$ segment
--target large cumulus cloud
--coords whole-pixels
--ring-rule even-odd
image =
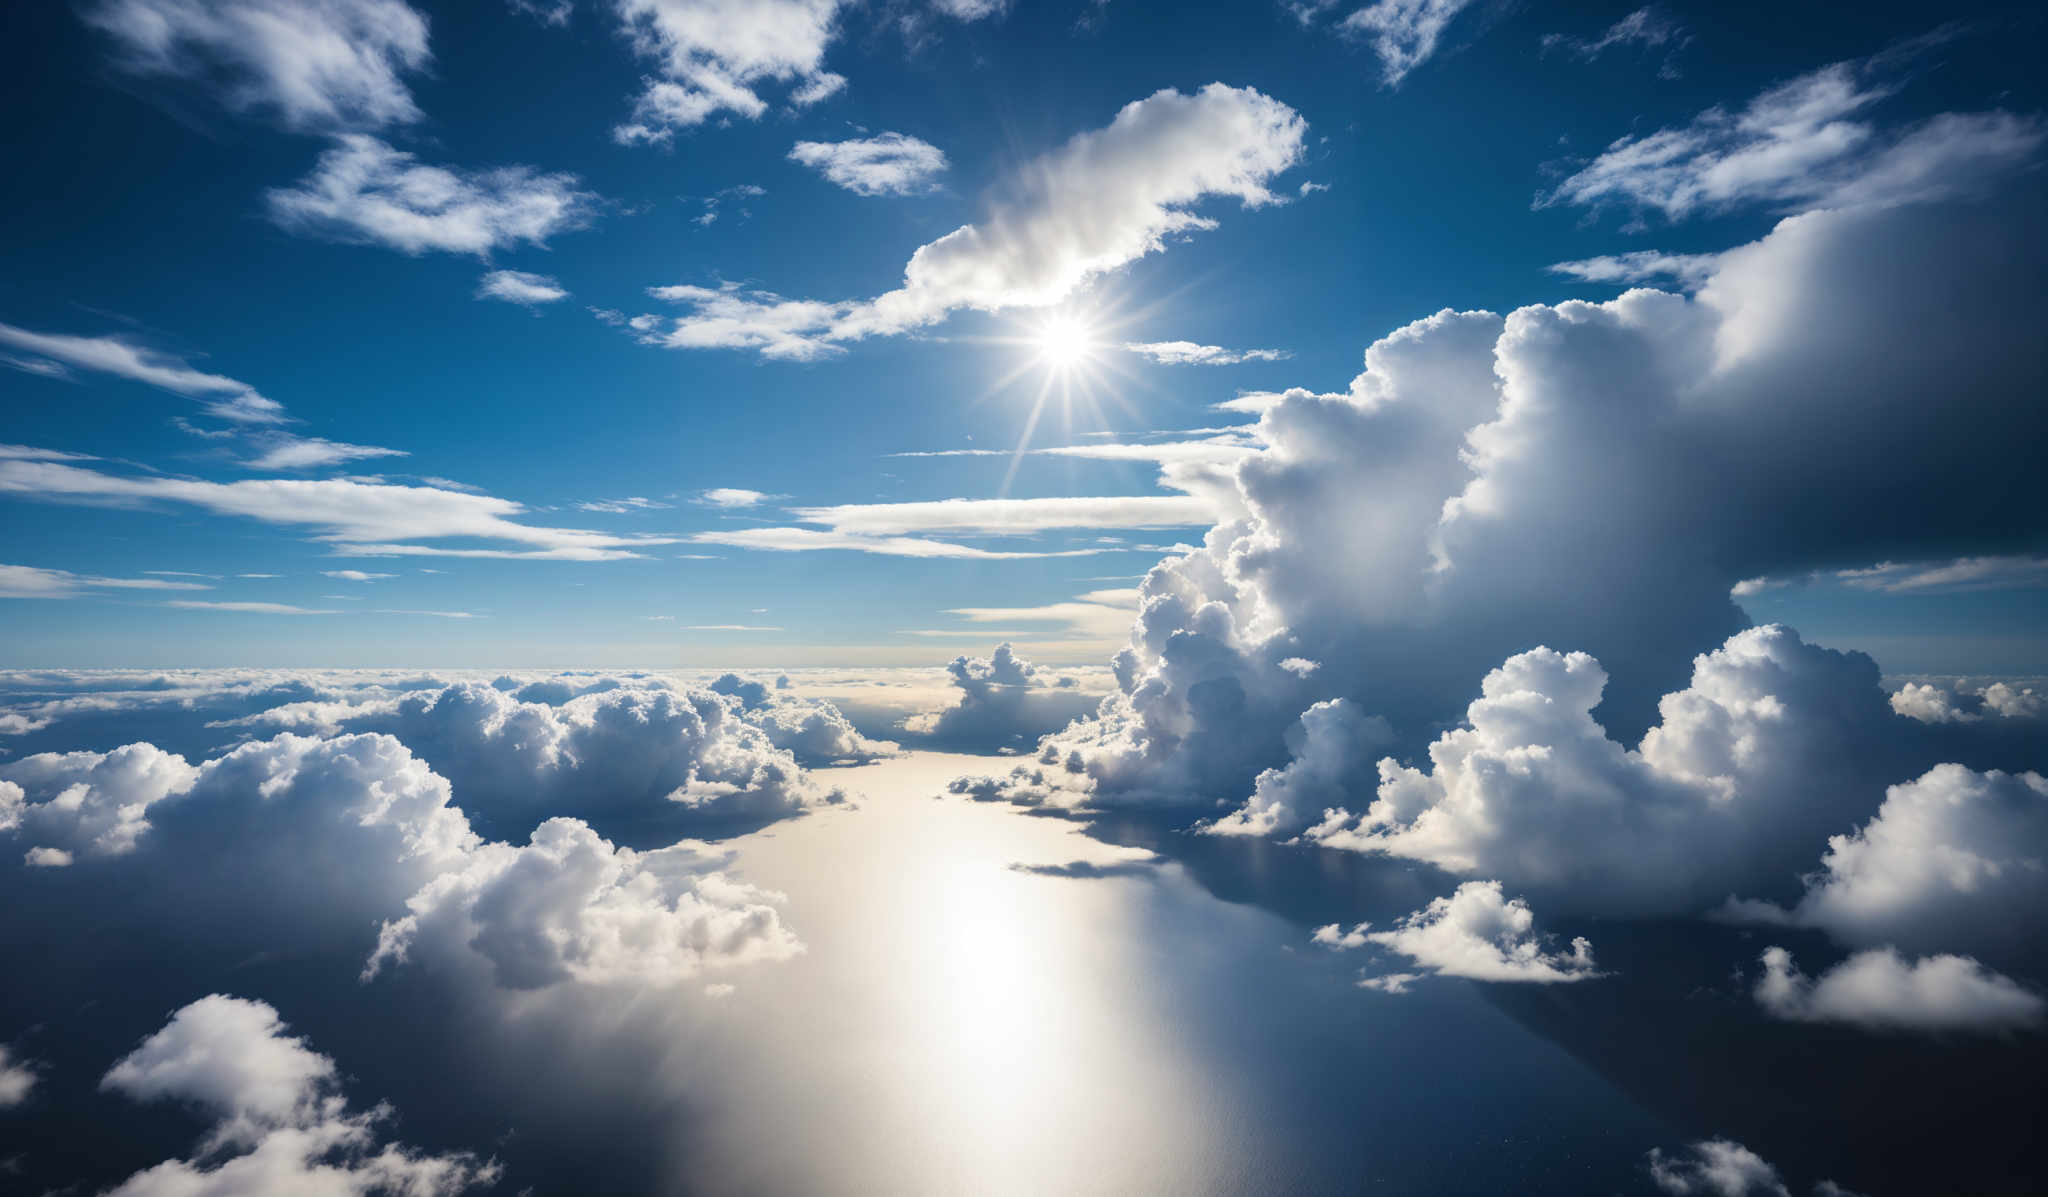
[[[1091,803],[1243,799],[1260,770],[1285,764],[1287,732],[1314,702],[1345,698],[1389,724],[1397,756],[1421,748],[1459,715],[1473,680],[1536,643],[1591,654],[1609,674],[1599,717],[1627,740],[1656,720],[1658,697],[1683,687],[1687,662],[1741,630],[1747,621],[1729,591],[1744,579],[1826,567],[2028,550],[2042,535],[2045,484],[2029,453],[2046,366],[2032,348],[2044,254],[2043,219],[2023,198],[2012,202],[1817,211],[1787,219],[1759,242],[1724,253],[1695,296],[1636,290],[1610,302],[1532,306],[1507,315],[1444,312],[1378,341],[1346,393],[1289,392],[1270,401],[1260,425],[1268,449],[1237,467],[1247,517],[1213,528],[1198,551],[1163,563],[1146,578],[1138,627],[1117,664],[1121,693],[1103,719],[1055,738],[1054,756],[1078,755],[1086,778],[1074,787]]]
[[[615,847],[578,819],[556,818],[541,824],[523,847],[483,838],[473,829],[448,782],[394,737],[375,733],[319,738],[288,734],[242,746],[195,769],[174,756],[161,765],[185,784],[150,804],[128,828],[125,851],[90,853],[62,872],[22,865],[0,872],[0,886],[12,908],[57,926],[69,919],[112,917],[151,943],[244,954],[292,943],[296,950],[353,956],[366,971],[406,958],[416,938],[452,960],[488,959],[507,988],[537,988],[569,980],[625,978],[667,982],[695,974],[700,968],[785,959],[801,947],[778,913],[779,897],[726,875],[726,857],[691,841],[646,854]],[[82,774],[152,749],[142,744],[98,759],[59,762]],[[105,806],[83,781],[81,807]],[[457,918],[465,933],[437,934]]]

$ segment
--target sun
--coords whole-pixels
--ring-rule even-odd
[[[1056,369],[1070,368],[1085,363],[1093,357],[1096,346],[1092,330],[1085,324],[1070,316],[1063,315],[1050,318],[1039,327],[1032,339],[1038,350],[1040,358],[1048,365]]]

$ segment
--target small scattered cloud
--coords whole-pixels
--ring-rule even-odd
[[[266,193],[271,219],[288,231],[354,244],[376,244],[413,256],[430,251],[483,255],[521,243],[544,246],[550,237],[586,226],[594,216],[597,200],[573,174],[539,172],[522,165],[475,170],[428,165],[368,134],[348,134],[321,155],[312,173],[295,186]]]
[[[887,132],[871,137],[835,142],[799,141],[788,154],[790,160],[817,170],[830,182],[856,194],[866,196],[899,196],[921,194],[935,189],[937,178],[949,168],[946,156],[940,149],[918,138],[895,132]]]
[[[478,299],[493,299],[528,306],[552,303],[567,299],[570,294],[551,276],[512,270],[495,270],[482,276],[476,295]]]

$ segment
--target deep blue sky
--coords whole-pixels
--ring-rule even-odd
[[[524,505],[526,524],[670,535],[793,523],[779,507],[998,496],[1007,464],[999,457],[889,458],[892,452],[1016,445],[1045,372],[1021,345],[1038,312],[959,312],[912,335],[867,338],[816,361],[767,360],[745,348],[670,349],[641,344],[588,309],[679,315],[647,288],[729,280],[796,299],[870,297],[897,285],[910,252],[1001,204],[1021,169],[1155,91],[1223,83],[1264,93],[1308,123],[1301,160],[1269,181],[1289,203],[1252,209],[1214,195],[1191,207],[1216,222],[1086,284],[1069,302],[1128,314],[1109,339],[1284,350],[1289,358],[1218,366],[1157,364],[1108,348],[1092,397],[1039,423],[1033,445],[1249,420],[1209,409],[1243,390],[1344,389],[1369,341],[1428,312],[1614,295],[1545,271],[1549,263],[1638,250],[1715,251],[1761,236],[1781,212],[1758,204],[1676,220],[1531,200],[1614,138],[1678,124],[1835,61],[1862,59],[1960,14],[1971,27],[1911,65],[1881,109],[1887,126],[1948,110],[2039,110],[2038,18],[2025,5],[1938,14],[1926,6],[1667,6],[1683,45],[1615,45],[1591,61],[1542,47],[1546,33],[1594,39],[1630,6],[1478,5],[1457,15],[1434,54],[1389,88],[1371,47],[1267,3],[1157,9],[1066,0],[968,22],[879,3],[844,13],[823,65],[848,81],[839,93],[798,111],[773,81],[758,120],[726,112],[652,147],[612,139],[651,64],[590,4],[554,27],[493,3],[421,7],[429,21],[432,64],[400,76],[423,118],[372,130],[425,164],[572,173],[595,196],[587,225],[482,254],[402,251],[280,228],[263,197],[306,176],[329,141],[259,106],[235,112],[219,70],[176,79],[122,68],[114,38],[62,4],[15,10],[0,58],[9,110],[0,247],[0,323],[37,333],[120,339],[245,383],[289,410],[287,433],[407,453],[280,472],[247,469],[248,443],[185,432],[176,417],[213,430],[188,397],[93,369],[0,371],[0,442],[100,457],[99,469],[223,481],[377,475],[396,485],[445,478]],[[2,598],[5,664],[516,664],[927,663],[983,641],[904,632],[973,630],[951,608],[1041,606],[1131,584],[1160,554],[1098,544],[1104,535],[1145,547],[1198,538],[1201,529],[1070,529],[1032,538],[933,535],[984,549],[1116,548],[1070,559],[929,560],[851,551],[784,553],[676,542],[613,562],[337,557],[307,529],[168,502],[77,505],[19,492],[0,496],[0,563],[77,574],[54,599]],[[1826,583],[1773,588],[1749,605],[1824,642],[1868,648],[1895,672],[2048,670],[2039,587],[1897,596]],[[857,196],[787,157],[796,141],[835,142],[888,130],[930,142],[950,161],[929,194]],[[1151,464],[1035,457],[1020,463],[1010,497],[1163,495]],[[473,297],[488,269],[548,275],[572,296],[533,308]],[[1044,655],[1100,661],[1109,642],[1039,619]],[[103,588],[151,571],[191,571],[202,592]],[[689,501],[718,486],[785,496],[732,512]],[[275,603],[341,614],[303,615],[166,607],[164,601]],[[706,197],[743,185],[764,193],[721,201],[715,224],[697,225]],[[574,505],[629,496],[669,506],[598,513]],[[396,576],[362,583],[322,576],[346,568]]]

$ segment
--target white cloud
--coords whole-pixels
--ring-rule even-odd
[[[1559,51],[1579,60],[1589,62],[1616,47],[1638,46],[1646,50],[1670,49],[1659,72],[1662,78],[1676,78],[1678,74],[1672,57],[1692,40],[1684,27],[1652,5],[1632,11],[1613,23],[1595,39],[1555,33],[1543,35],[1540,43],[1544,53]]]
[[[1551,264],[1547,269],[1582,282],[1636,284],[1668,279],[1690,289],[1696,288],[1714,273],[1719,264],[1717,254],[1677,254],[1658,251],[1633,251],[1625,253]]]
[[[613,500],[582,501],[575,504],[577,509],[607,514],[624,514],[634,511],[668,509],[671,504],[639,496],[631,496]]]
[[[1961,558],[1945,563],[1883,563],[1870,567],[1835,571],[1835,576],[1851,587],[1893,593],[2032,587],[2048,586],[2048,558],[2033,556],[1990,556]]]
[[[58,599],[74,597],[93,590],[202,591],[212,589],[208,584],[160,577],[130,578],[115,578],[75,574],[67,571],[15,565],[0,565],[0,598]]]
[[[389,579],[398,576],[394,574],[370,572],[350,569],[321,571],[322,576],[338,580],[362,583]]]
[[[220,102],[237,111],[263,111],[291,130],[308,131],[373,128],[422,118],[402,76],[424,70],[430,63],[427,19],[401,0],[243,0],[227,5],[194,0],[105,0],[86,9],[85,20],[115,38],[120,66],[138,74],[176,77],[218,89]]]
[[[775,688],[728,673],[712,681],[710,690],[739,699],[741,719],[759,728],[775,747],[786,750],[805,765],[866,762],[894,754],[897,747],[893,742],[872,740],[863,737],[837,708],[828,702],[789,696],[786,685]]]
[[[1471,703],[1473,682],[1535,643],[1587,652],[1608,676],[1584,707],[1576,685],[1535,687],[1524,702],[1561,736],[1501,722],[1504,772],[1474,778],[1473,801],[1533,812],[1556,785],[1575,814],[1610,813],[1577,844],[1531,831],[1592,883],[1602,845],[1682,842],[1677,826],[1705,827],[1716,861],[1695,853],[1663,874],[1620,847],[1606,876],[1641,884],[1635,900],[1698,910],[1719,902],[1748,867],[1767,868],[1776,894],[1827,838],[1869,815],[1885,786],[1937,763],[1899,730],[1874,668],[1784,641],[1745,667],[1732,657],[1708,670],[1708,691],[1687,697],[1664,747],[1719,745],[1714,714],[1781,754],[1747,753],[1742,769],[1703,755],[1670,775],[1627,747],[1660,719],[1659,698],[1686,690],[1689,659],[1726,642],[1749,621],[1728,595],[1740,580],[1881,560],[1940,560],[1964,543],[1987,555],[2033,548],[2037,529],[2035,464],[2025,453],[2046,378],[2034,344],[2044,240],[2038,210],[2017,202],[1861,208],[1790,217],[1759,242],[1727,252],[1693,298],[1638,289],[1610,302],[1525,307],[1509,316],[1444,311],[1378,341],[1348,391],[1257,395],[1261,449],[1224,475],[1239,501],[1191,552],[1160,562],[1145,579],[1139,621],[1116,665],[1120,689],[1098,718],[1052,737],[1046,751],[1081,768],[1032,798],[1074,804],[1245,802],[1262,770],[1285,768],[1303,710],[1339,697],[1386,721],[1395,739],[1383,754],[1416,762]],[[1508,862],[1470,874],[1500,879],[1548,912],[1572,883]],[[1343,780],[1355,812],[1381,788],[1371,770]],[[1741,815],[1716,822],[1713,778],[1730,779]],[[1791,780],[1825,779],[1824,792],[1792,801]],[[1305,678],[1279,664],[1299,656],[1322,664]],[[1788,706],[1780,721],[1764,717],[1765,695]],[[1287,818],[1298,829],[1321,814],[1307,809]],[[1828,442],[1823,457],[1791,448]]]
[[[1660,1191],[1675,1197],[1790,1197],[1775,1168],[1743,1145],[1722,1138],[1693,1142],[1678,1155],[1668,1156],[1660,1149],[1652,1149],[1646,1156],[1652,1179]]]
[[[931,533],[990,535],[1026,535],[1058,529],[1136,529],[1204,526],[1215,519],[1215,510],[1207,501],[1193,496],[1116,496],[1100,497],[977,500],[951,499],[921,502],[793,508],[793,512],[801,522],[830,526],[835,532],[864,536],[888,536]]]
[[[700,492],[697,501],[706,505],[723,508],[747,508],[757,506],[767,500],[783,497],[745,488],[712,488]]]
[[[569,294],[553,277],[533,273],[509,270],[490,271],[482,277],[476,296],[481,299],[494,299],[528,306],[557,302],[568,298]]]
[[[342,613],[331,609],[316,609],[290,604],[262,601],[219,601],[173,600],[162,605],[178,609],[228,612],[249,614],[302,615],[332,615]]]
[[[312,173],[294,187],[273,189],[266,194],[270,215],[285,230],[351,243],[381,245],[411,255],[434,251],[483,255],[524,242],[540,246],[557,233],[584,227],[592,218],[597,197],[581,188],[575,175],[540,173],[522,165],[473,171],[420,164],[412,156],[366,134],[347,134],[321,156]]]
[[[171,1100],[191,1104],[217,1120],[191,1160],[171,1160],[138,1173],[111,1191],[118,1197],[179,1197],[199,1193],[310,1192],[342,1194],[401,1192],[419,1197],[442,1197],[497,1183],[499,1168],[466,1153],[431,1156],[395,1143],[379,1143],[379,1127],[393,1112],[382,1104],[364,1113],[350,1112],[334,1061],[288,1033],[276,1010],[266,1003],[215,993],[185,1006],[106,1073],[100,1087],[140,1101]]]
[[[904,731],[935,747],[986,753],[1030,748],[1042,734],[1058,729],[1095,706],[1096,696],[1080,690],[1072,678],[1056,678],[1018,655],[1008,642],[998,644],[989,658],[958,656],[946,668],[959,698],[951,705],[921,712],[905,721]]]
[[[2047,131],[2039,120],[2001,112],[1943,113],[1897,129],[1879,129],[1869,111],[1898,92],[1897,67],[1910,56],[1910,48],[1831,65],[1768,88],[1737,113],[1716,106],[1701,113],[1689,124],[1617,139],[1593,160],[1538,198],[1537,206],[1622,204],[1634,209],[1655,211],[1672,221],[1753,204],[1784,210],[1922,201],[1981,190],[1986,181],[2034,157]]]
[[[779,552],[842,550],[901,557],[989,560],[1028,559],[1091,555],[1104,550],[1092,549],[1053,551],[997,551],[918,537],[886,536],[790,527],[696,533],[689,538],[692,542]]]
[[[584,530],[533,526],[513,521],[525,510],[520,504],[482,494],[345,479],[263,479],[224,483],[149,475],[117,475],[58,462],[0,459],[0,492],[55,502],[90,503],[110,501],[174,503],[284,526],[305,527],[343,553],[367,556],[447,555],[582,560],[606,560],[640,556],[638,548],[675,543],[675,538],[618,536]],[[527,547],[516,549],[475,549],[401,542],[454,538],[506,541]]]
[[[912,195],[934,190],[937,179],[949,166],[944,152],[919,138],[892,131],[873,136],[837,142],[798,141],[788,155],[790,160],[816,169],[833,184],[863,196]]]
[[[726,858],[690,841],[643,854],[614,846],[578,820],[555,818],[538,825],[524,848],[492,843],[475,851],[462,869],[442,875],[407,901],[411,913],[386,925],[364,975],[372,979],[388,964],[404,963],[423,940],[449,955],[472,950],[488,960],[500,987],[534,990],[562,982],[672,984],[697,976],[702,970],[790,959],[804,948],[779,918],[780,895],[740,883],[716,871]]]
[[[20,1059],[8,1045],[0,1044],[0,1110],[12,1109],[25,1103],[36,1085],[39,1078],[33,1061]]]
[[[1775,1017],[1796,1021],[1841,1022],[1873,1030],[1946,1031],[2002,1031],[2040,1026],[2048,1012],[2048,1002],[2006,976],[1990,971],[1971,958],[1946,954],[1908,961],[1890,946],[1861,951],[1813,980],[1799,971],[1786,949],[1771,946],[1761,957],[1765,969],[1754,989],[1756,1001]]]
[[[1906,784],[1890,786],[1876,815],[1856,831],[1829,836],[1819,871],[1806,877],[1807,893],[1793,910],[1781,913],[1754,903],[1737,904],[1730,913],[1821,928],[1842,942],[1857,946],[1896,945],[1912,950],[1964,949],[1995,959],[2014,957],[2039,964],[2039,921],[2025,913],[2048,910],[2048,780],[2035,773],[1978,772],[1957,764],[1943,764]]]
[[[195,370],[179,358],[130,343],[116,336],[85,337],[66,334],[40,333],[0,323],[0,342],[73,367],[115,375],[200,400],[209,415],[239,423],[254,424],[276,423],[285,420],[282,406],[239,380]],[[38,451],[41,460],[83,460],[77,455],[51,455],[46,451]]]
[[[1315,704],[1301,714],[1302,741],[1287,766],[1263,770],[1255,780],[1253,793],[1238,810],[1201,828],[1206,834],[1264,836],[1299,831],[1314,812],[1340,809],[1348,801],[1358,778],[1368,772],[1395,738],[1383,717],[1364,715],[1356,702],[1340,698]],[[1288,670],[1307,677],[1297,668]]]
[[[1472,4],[1474,0],[1381,0],[1351,13],[1337,25],[1341,32],[1367,40],[1380,61],[1382,82],[1387,87],[1397,87],[1407,75],[1434,55],[1453,18]]]
[[[1083,134],[1022,168],[996,191],[988,217],[919,248],[912,256],[899,289],[869,300],[834,302],[787,300],[773,293],[689,286],[657,288],[655,295],[692,309],[663,330],[646,330],[646,342],[673,348],[752,348],[769,357],[806,361],[838,351],[843,341],[908,332],[940,321],[961,308],[986,311],[1055,305],[1098,276],[1166,247],[1167,239],[1216,226],[1192,208],[1206,199],[1227,197],[1253,208],[1278,201],[1266,184],[1300,158],[1307,125],[1294,110],[1253,90],[1212,84],[1191,95],[1167,89],[1126,106],[1107,128]]]
[[[623,144],[668,142],[677,129],[695,126],[720,113],[757,120],[770,106],[756,90],[768,82],[785,85],[789,104],[803,108],[827,98],[845,86],[844,78],[823,69],[824,51],[836,35],[840,0],[614,0],[615,10],[638,55],[653,62],[663,77],[646,81],[630,122],[616,127],[614,137]]]
[[[1377,947],[1402,955],[1436,974],[1492,982],[1543,983],[1575,982],[1599,976],[1594,966],[1591,945],[1583,938],[1573,939],[1569,953],[1546,951],[1546,939],[1534,930],[1534,914],[1522,899],[1505,900],[1500,882],[1474,881],[1461,884],[1452,896],[1436,898],[1425,908],[1401,919],[1395,930],[1364,933],[1364,939]],[[1318,941],[1341,947],[1349,946],[1345,937],[1334,935]],[[1403,987],[1413,974],[1404,974]]]
[[[188,790],[199,775],[182,757],[164,752],[147,743],[133,743],[106,753],[77,752],[37,754],[0,766],[0,828],[36,849],[51,848],[74,854],[119,855],[133,850],[138,839],[148,830],[147,811],[151,805]]]
[[[1977,687],[1960,681],[1952,689],[1928,683],[1908,682],[1892,695],[1889,703],[1896,713],[1928,724],[1973,723],[1989,718],[2036,720],[2048,713],[2048,702],[2033,688],[2000,681]]]
[[[1124,350],[1147,357],[1160,364],[1228,365],[1251,361],[1281,361],[1293,356],[1288,351],[1269,349],[1230,350],[1223,347],[1184,341],[1166,341],[1145,343],[1126,343],[1121,346]]]
[[[1801,849],[1846,820],[1864,799],[1860,785],[1843,783],[1842,754],[1883,739],[1891,720],[1870,661],[1804,645],[1786,628],[1766,627],[1737,634],[1720,649],[1697,659],[1691,686],[1662,699],[1662,720],[1633,752],[1610,739],[1591,716],[1607,677],[1592,657],[1538,649],[1518,655],[1488,675],[1462,726],[1430,745],[1428,771],[1380,760],[1376,801],[1360,816],[1333,802],[1307,837],[1326,846],[1414,858],[1466,875],[1495,876],[1571,910],[1698,911],[1746,881],[1791,875]],[[1330,750],[1312,739],[1288,769],[1315,769],[1326,752],[1362,780],[1356,731],[1347,730]],[[1262,788],[1240,817],[1259,826],[1289,830],[1315,811],[1282,808]]]
[[[303,437],[287,434],[272,434],[258,440],[263,447],[261,454],[243,464],[251,470],[280,471],[312,469],[359,460],[410,455],[406,451],[387,448],[338,442],[316,437]]]

